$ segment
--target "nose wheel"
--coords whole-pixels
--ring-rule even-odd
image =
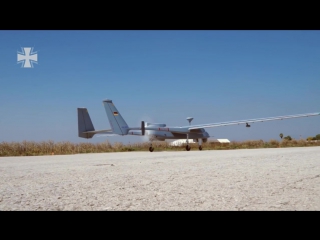
[[[199,146],[199,150],[202,150],[202,146]]]
[[[188,150],[189,152],[191,148],[188,144],[186,147],[187,152]]]

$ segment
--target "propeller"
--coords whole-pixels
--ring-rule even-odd
[[[145,134],[145,122],[143,121],[141,121],[141,131],[143,137]]]

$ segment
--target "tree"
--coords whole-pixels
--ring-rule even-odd
[[[316,140],[320,140],[320,134],[317,134],[315,137]]]
[[[292,140],[291,136],[287,135],[289,136],[284,137],[284,139],[288,140]]]
[[[279,135],[282,140],[283,137],[283,133],[279,133],[281,134]]]

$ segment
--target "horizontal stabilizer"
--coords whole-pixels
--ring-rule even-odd
[[[109,134],[107,133],[113,134],[112,129],[108,129],[104,130],[92,131],[87,131],[82,133],[89,134]]]
[[[118,136],[118,134],[110,133],[106,134],[98,134],[100,135],[96,137],[109,137]]]

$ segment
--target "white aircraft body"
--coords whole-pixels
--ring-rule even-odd
[[[199,144],[199,150],[202,150],[202,142],[206,142],[210,136],[205,130],[205,128],[209,128],[233,125],[245,124],[246,127],[250,127],[250,123],[281,120],[304,117],[319,116],[320,112],[271,117],[234,121],[202,124],[198,125],[191,125],[192,117],[188,117],[189,125],[187,126],[170,127],[162,123],[150,123],[142,121],[140,127],[129,127],[111,100],[107,99],[102,101],[110,124],[111,129],[101,130],[95,130],[88,112],[87,108],[78,108],[78,137],[90,139],[96,134],[121,135],[130,135],[141,136],[148,135],[150,143],[149,151],[153,153],[152,141],[163,141],[166,139],[186,139],[187,144],[186,149],[188,152],[191,148],[189,144],[189,139],[192,139]]]

